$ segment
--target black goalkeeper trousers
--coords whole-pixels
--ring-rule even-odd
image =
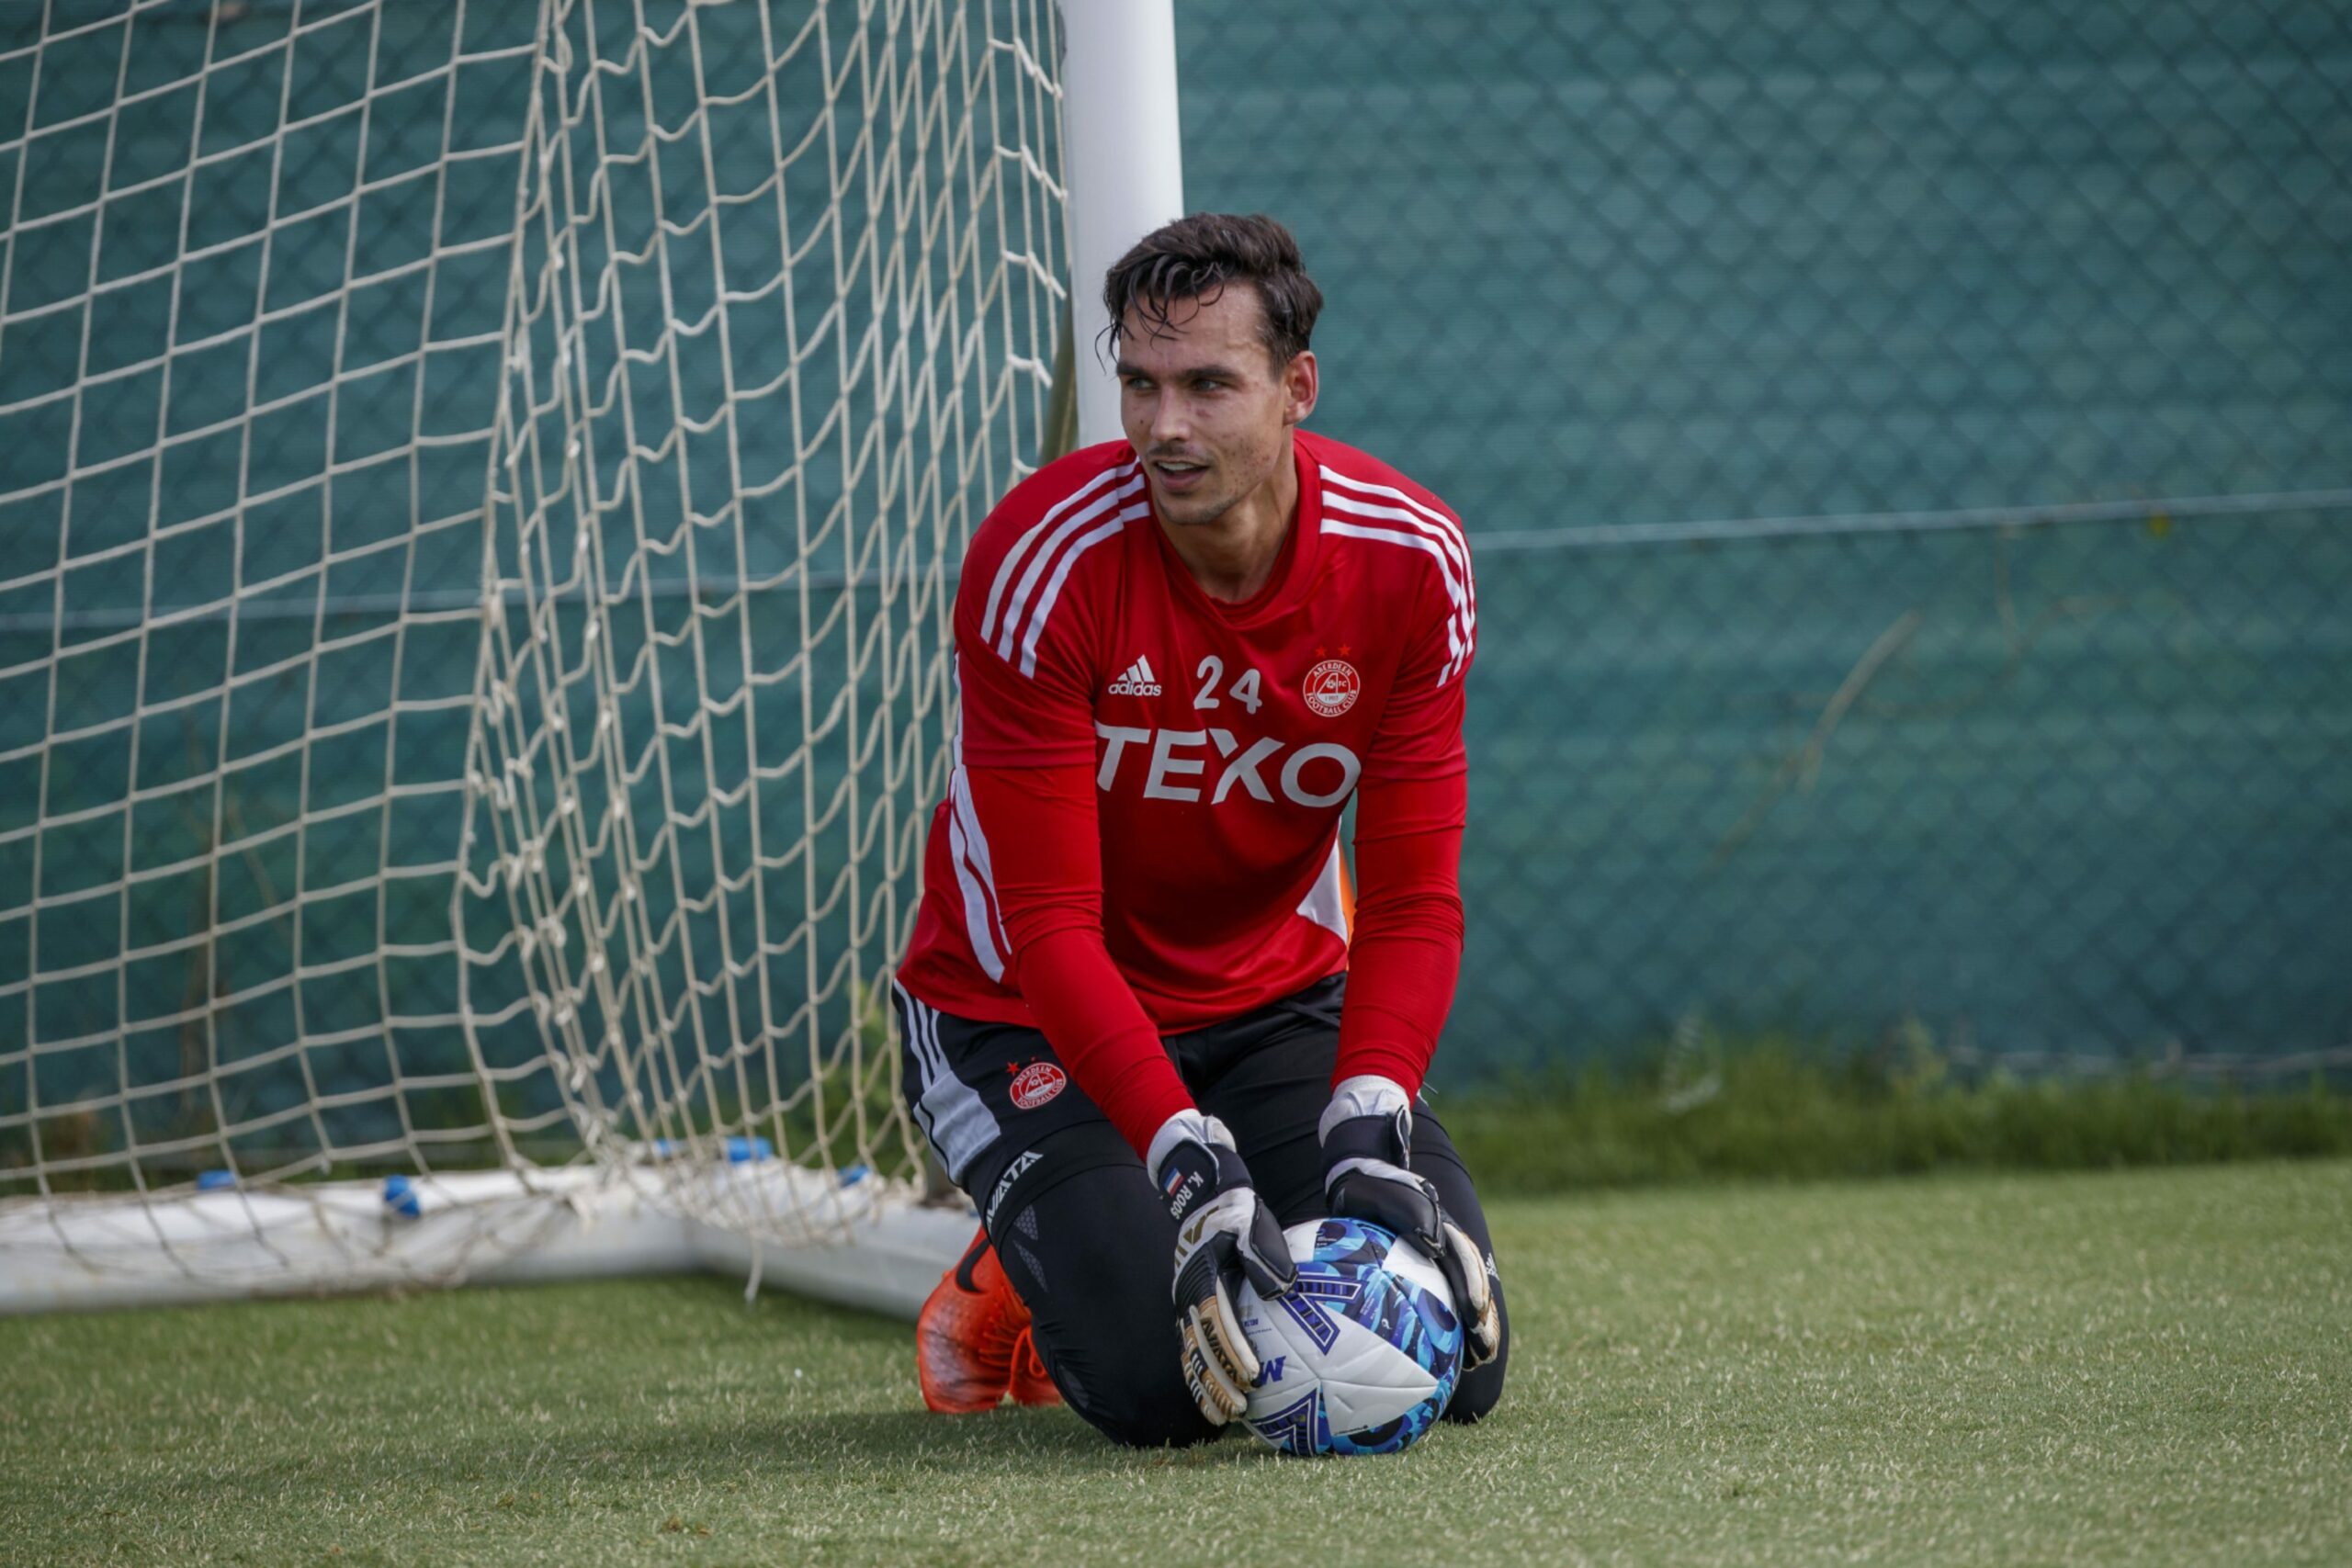
[[[944,1015],[898,989],[908,1103],[951,1176],[975,1201],[1012,1284],[1031,1311],[1036,1346],[1068,1404],[1104,1435],[1132,1446],[1185,1445],[1218,1435],[1194,1406],[1182,1375],[1171,1283],[1176,1226],[1135,1152],[1067,1074],[1039,1031]],[[1200,1108],[1229,1127],[1259,1191],[1285,1227],[1326,1215],[1317,1124],[1329,1098],[1345,976],[1335,976],[1252,1014],[1166,1039],[1167,1049]],[[1472,1181],[1438,1118],[1416,1103],[1410,1165],[1435,1186],[1449,1214],[1489,1255],[1492,1239]],[[1446,1416],[1474,1422],[1494,1408],[1501,1393],[1510,1342],[1506,1312],[1503,1356],[1462,1378]]]

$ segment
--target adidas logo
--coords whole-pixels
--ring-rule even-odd
[[[1151,669],[1148,658],[1138,658],[1125,671],[1110,682],[1106,689],[1109,695],[1156,696],[1161,694],[1163,689]]]

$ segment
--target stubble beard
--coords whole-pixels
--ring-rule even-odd
[[[1219,521],[1232,510],[1239,497],[1221,494],[1214,496],[1156,497],[1161,516],[1171,525],[1189,528],[1210,525]]]
[[[1261,486],[1274,468],[1270,462],[1255,479],[1221,486],[1214,492],[1173,497],[1161,491],[1156,476],[1151,480],[1153,498],[1160,517],[1172,526],[1190,528],[1210,526],[1221,521]],[[1230,459],[1219,460],[1211,471],[1221,478],[1233,473]]]

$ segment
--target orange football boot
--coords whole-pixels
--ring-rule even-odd
[[[934,1413],[967,1413],[995,1408],[1012,1385],[1019,1352],[1026,1350],[1030,1314],[1012,1289],[983,1228],[956,1266],[947,1270],[922,1307],[917,1322],[918,1376],[924,1403]]]
[[[1030,1407],[1055,1405],[1062,1403],[1062,1397],[1035,1344],[1033,1332],[1024,1328],[1016,1344],[1010,1385],[1011,1395],[1018,1404]]]

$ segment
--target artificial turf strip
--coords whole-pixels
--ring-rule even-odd
[[[1178,1455],[1118,1451],[1061,1410],[941,1419],[917,1410],[905,1325],[774,1298],[749,1311],[724,1280],[674,1280],[0,1321],[0,1560],[28,1562],[2344,1562],[2352,1560],[2352,1164],[2330,1162],[2074,1175],[1974,1176],[1803,1187],[1698,1188],[1498,1202],[1493,1218],[1516,1321],[1510,1392],[1485,1427],[1443,1430],[1398,1460],[1295,1461],[1237,1439]]]

